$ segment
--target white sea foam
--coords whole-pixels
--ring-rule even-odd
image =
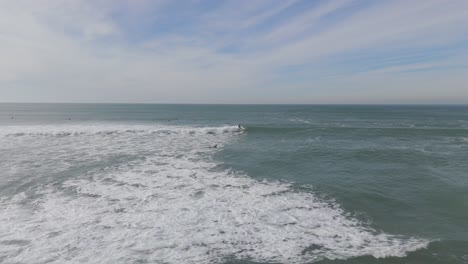
[[[85,127],[41,127],[11,128],[5,136],[25,132],[21,137],[5,137],[20,147],[30,147],[29,151],[14,154],[11,163],[20,164],[27,160],[33,164],[50,161],[44,170],[57,171],[67,175],[44,184],[39,183],[13,196],[0,198],[0,261],[7,263],[132,263],[139,262],[162,263],[222,263],[225,258],[250,259],[261,262],[302,263],[325,259],[344,259],[365,255],[377,257],[403,256],[408,252],[427,247],[428,240],[399,237],[374,230],[350,216],[335,203],[319,199],[313,193],[293,191],[288,184],[268,181],[258,181],[240,173],[221,169],[212,157],[215,152],[239,136],[234,127],[205,128],[157,126],[109,126]],[[57,135],[57,131],[73,134],[80,130],[76,137],[55,137],[51,140],[49,135]],[[71,170],[81,162],[88,166],[88,170]],[[107,134],[102,131],[119,131],[115,134]],[[214,143],[220,147],[210,148]]]
[[[26,126],[0,126],[0,136],[68,136],[91,135],[107,135],[129,133],[160,133],[164,134],[173,133],[180,133],[184,134],[188,133],[193,134],[201,133],[210,134],[234,132],[238,132],[238,128],[233,126],[213,127],[201,127],[179,126],[147,125],[132,125],[106,124],[108,125],[96,124],[63,125],[48,125]]]
[[[292,122],[302,123],[311,124],[311,123],[310,121],[299,118],[292,118],[288,120]]]

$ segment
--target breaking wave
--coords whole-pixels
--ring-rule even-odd
[[[385,233],[355,219],[333,202],[322,200],[313,193],[296,191],[287,183],[255,180],[242,173],[221,169],[213,154],[242,136],[234,126],[216,127],[138,126],[95,125],[66,127],[45,126],[2,129],[0,133],[5,136],[0,142],[14,141],[14,146],[32,149],[24,152],[13,152],[8,164],[20,169],[8,172],[12,176],[19,171],[27,171],[36,165],[53,164],[44,169],[31,170],[46,175],[61,173],[65,175],[47,183],[31,185],[17,194],[0,198],[0,261],[7,263],[56,263],[75,262],[98,263],[221,263],[229,259],[248,259],[259,262],[302,263],[330,259],[346,259],[366,255],[382,258],[392,256],[405,256],[408,252],[427,247],[429,240],[402,237]]]
[[[48,136],[69,136],[92,135],[106,135],[130,133],[148,134],[155,133],[170,134],[168,133],[183,134],[211,134],[235,132],[239,132],[238,128],[234,126],[210,127],[169,126],[149,125],[135,125],[131,126],[127,125],[98,125],[89,124],[85,125],[55,125],[33,126],[5,126],[0,128],[0,136]]]

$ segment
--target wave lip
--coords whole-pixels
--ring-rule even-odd
[[[202,127],[180,126],[148,125],[121,125],[117,124],[109,125],[99,125],[83,124],[81,125],[47,125],[25,126],[6,126],[0,127],[0,136],[8,137],[35,136],[53,136],[58,137],[88,135],[108,135],[130,133],[147,134],[158,133],[202,134],[210,134],[229,133],[240,132],[237,126]]]

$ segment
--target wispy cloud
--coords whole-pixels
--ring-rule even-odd
[[[71,1],[59,0],[35,1],[30,0],[0,1],[0,101],[57,101],[150,102],[290,103],[345,102],[385,102],[390,96],[393,102],[437,102],[459,102],[468,99],[465,77],[468,73],[466,58],[468,53],[468,35],[462,26],[468,24],[468,2],[462,0],[392,1],[339,0],[321,1],[290,0],[286,1],[132,1],[126,0]],[[447,85],[455,94],[441,97],[442,91],[447,91]]]

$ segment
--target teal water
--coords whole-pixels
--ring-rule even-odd
[[[113,104],[0,104],[0,262],[9,263],[362,263],[468,263],[468,106],[276,105],[147,105]]]

